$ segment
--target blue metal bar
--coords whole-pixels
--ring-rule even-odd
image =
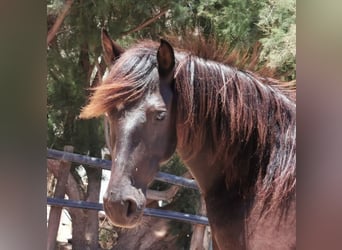
[[[103,169],[111,170],[111,166],[112,162],[111,161],[83,155],[62,151],[51,149],[47,149],[47,157],[50,158],[61,160],[69,161],[92,166],[97,167],[99,167]]]
[[[194,223],[198,224],[209,225],[208,218],[204,216],[188,214],[186,213],[182,213],[174,211],[168,211],[157,209],[149,208],[145,208],[144,211],[144,215],[158,217],[166,219],[171,219],[185,222]]]
[[[181,186],[193,189],[198,190],[198,187],[195,180],[190,179],[178,176],[177,176],[163,172],[158,172],[155,177],[155,180],[166,182],[172,184]]]
[[[52,149],[47,149],[47,157],[50,158],[61,160],[69,161],[88,165],[92,167],[99,167],[104,169],[111,170],[111,166],[112,162],[108,160],[101,159],[93,157],[76,154]],[[196,181],[182,177],[162,172],[158,172],[155,177],[155,180],[157,180],[189,188],[198,190],[198,185],[197,187]]]
[[[189,214],[172,211],[167,211],[158,209],[148,208],[144,208],[144,216],[150,216],[162,218],[167,219],[171,219],[180,221],[185,222],[194,223],[198,224],[209,225],[207,217],[203,216]],[[67,200],[59,198],[55,198],[47,197],[47,204],[55,206],[65,207],[69,207],[87,209],[95,210],[99,211],[103,211],[103,204],[83,201]]]
[[[61,198],[55,198],[47,197],[47,204],[54,206],[66,207],[70,207],[77,208],[94,210],[99,211],[103,211],[103,205],[99,203],[83,201],[69,200],[68,200]]]

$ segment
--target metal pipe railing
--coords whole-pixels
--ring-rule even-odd
[[[69,161],[87,165],[91,167],[99,167],[107,170],[111,170],[111,166],[112,162],[110,160],[106,160],[88,156],[62,151],[51,149],[47,149],[47,157],[50,158],[61,160]],[[176,185],[198,190],[198,185],[197,187],[196,181],[182,177],[162,172],[158,172],[155,177],[155,180],[161,181]]]
[[[145,216],[150,216],[162,218],[167,219],[171,219],[185,222],[201,224],[205,225],[209,225],[207,217],[203,216],[195,215],[190,214],[164,210],[158,209],[149,208],[145,208],[143,212]],[[59,198],[53,198],[47,197],[47,204],[55,206],[66,207],[70,207],[84,209],[88,209],[100,211],[103,211],[103,204],[83,201],[67,200]]]

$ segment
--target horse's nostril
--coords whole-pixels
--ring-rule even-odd
[[[136,202],[135,202],[131,200],[127,200],[125,201],[127,204],[127,211],[126,216],[129,217],[137,212],[137,206]]]

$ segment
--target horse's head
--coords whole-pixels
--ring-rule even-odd
[[[176,149],[176,126],[174,92],[173,88],[175,59],[173,49],[168,42],[161,40],[159,48],[151,55],[132,55],[129,50],[125,51],[119,47],[103,31],[102,42],[106,61],[113,61],[108,78],[114,78],[119,77],[123,85],[136,85],[133,91],[122,90],[121,94],[134,100],[129,102],[118,102],[114,108],[106,112],[110,122],[110,128],[112,136],[112,171],[107,190],[104,196],[104,209],[107,215],[114,224],[123,227],[133,227],[140,222],[146,201],[145,197],[147,186],[153,179],[158,170],[160,163],[170,158]],[[119,97],[121,93],[116,93]],[[139,97],[135,96],[140,93]]]

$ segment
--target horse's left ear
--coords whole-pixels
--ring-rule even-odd
[[[101,34],[101,41],[103,52],[103,56],[106,63],[107,67],[110,67],[121,54],[124,53],[124,49],[112,40],[107,31],[103,28],[102,27]]]
[[[167,76],[172,72],[175,65],[175,61],[174,52],[172,47],[166,40],[162,39],[161,39],[157,54],[158,68],[159,75],[162,77],[166,77]]]

